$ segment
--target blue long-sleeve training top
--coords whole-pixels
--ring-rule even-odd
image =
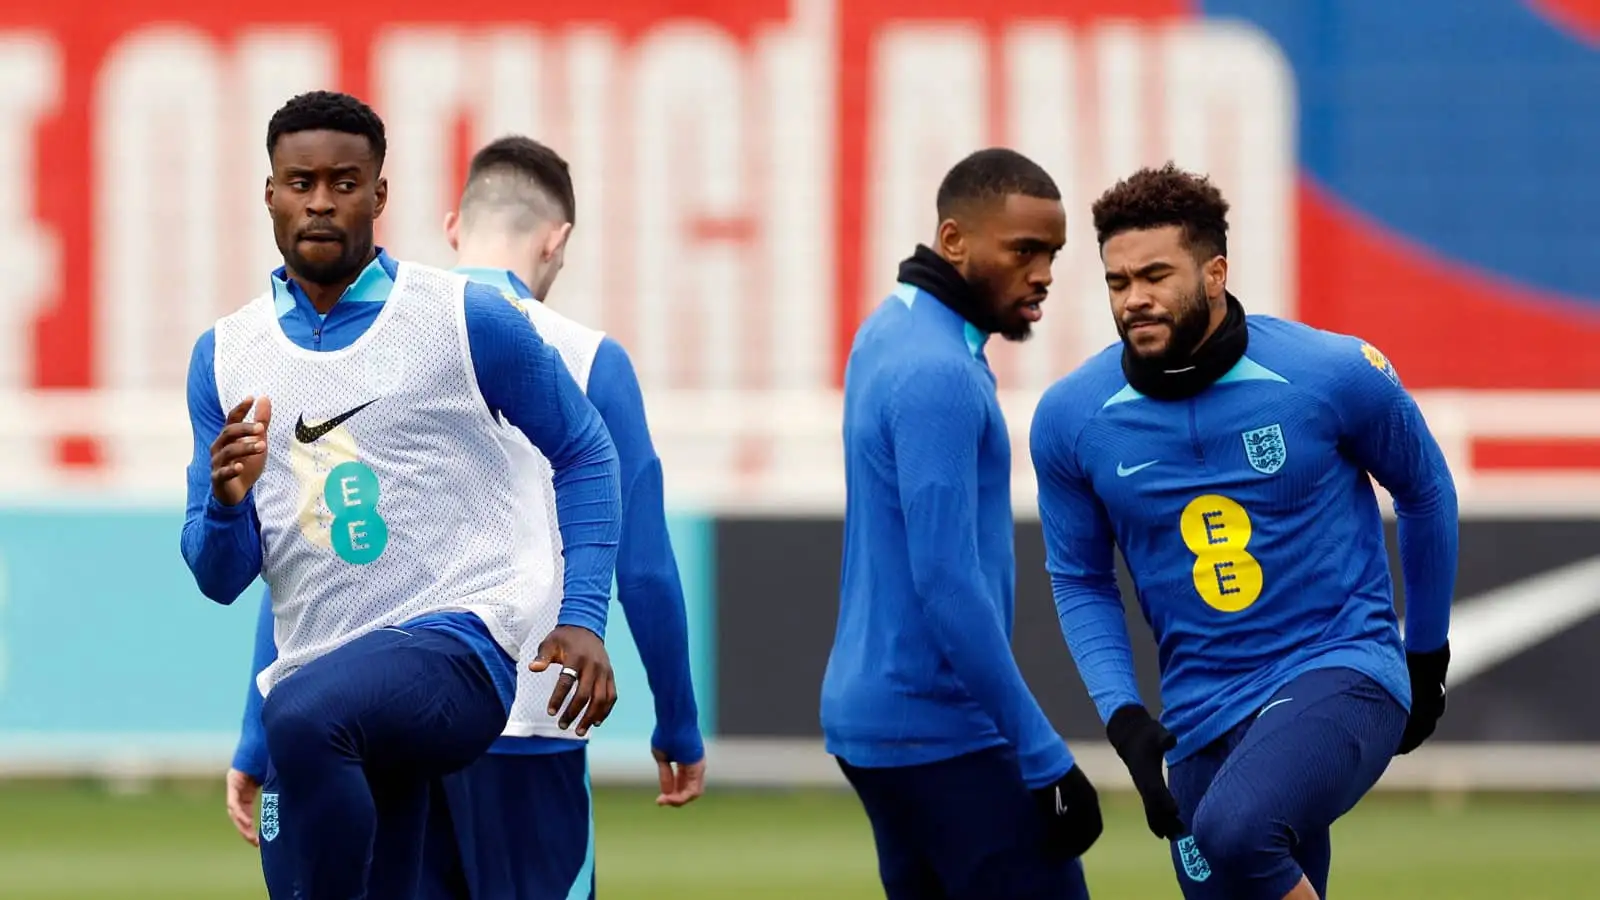
[[[616,452],[606,427],[553,348],[544,343],[530,323],[493,288],[469,282],[464,299],[469,354],[478,385],[489,409],[522,431],[552,463],[565,562],[564,595],[558,623],[587,628],[603,637],[620,532],[620,478]],[[231,508],[215,500],[210,487],[210,446],[225,422],[215,382],[215,331],[207,330],[196,342],[188,373],[188,400],[194,435],[194,454],[187,471],[188,491],[181,550],[202,592],[219,603],[231,603],[261,572],[260,528],[251,497]],[[397,264],[382,250],[324,317],[281,268],[271,276],[281,328],[291,341],[310,350],[334,351],[351,345],[373,323],[394,285]],[[503,671],[503,653],[471,614],[449,613],[424,617],[411,625],[452,630],[473,644],[488,661],[507,705],[515,688],[513,673]]]
[[[1248,351],[1230,371],[1189,401],[1162,401],[1139,394],[1122,375],[1120,343],[1101,353],[1047,390],[1032,420],[1031,447],[1055,599],[1065,639],[1102,718],[1140,700],[1113,562],[1113,545],[1121,549],[1137,587],[1138,601],[1158,643],[1164,723],[1179,740],[1169,763],[1192,755],[1258,710],[1281,686],[1311,668],[1348,667],[1369,675],[1407,707],[1411,694],[1403,650],[1434,651],[1446,641],[1457,562],[1457,500],[1447,463],[1416,405],[1385,356],[1360,340],[1265,316],[1248,316]],[[1394,497],[1407,602],[1405,643],[1398,630],[1381,513],[1368,473]]]
[[[609,336],[601,342],[590,371],[588,395],[612,437],[620,465],[623,521],[616,566],[617,595],[642,660],[654,702],[656,723],[650,744],[676,762],[693,763],[705,758],[690,668],[686,609],[679,573],[666,522],[662,467],[649,432],[640,384],[627,352]],[[245,711],[234,767],[253,776],[267,767],[259,714],[261,698],[253,677],[276,659],[269,594],[264,592]],[[536,754],[581,749],[582,742],[550,738],[505,736],[492,745],[491,753]],[[508,270],[459,267],[454,271],[519,299],[536,300],[524,282]]]
[[[651,439],[640,383],[627,351],[615,339],[603,337],[592,363],[586,392],[612,437],[620,464],[623,526],[616,567],[616,594],[639,652],[654,703],[656,721],[651,743],[675,762],[694,763],[705,756],[690,668],[686,609],[681,580],[666,521],[662,466]],[[520,300],[539,302],[525,283],[509,270],[458,266],[456,271]],[[539,753],[574,749],[574,741],[535,737],[501,737],[490,752]]]
[[[1015,572],[1009,437],[984,351],[985,336],[936,298],[904,283],[864,323],[855,337],[845,376],[844,441],[847,491],[839,618],[822,690],[821,717],[828,752],[857,767],[892,767],[928,763],[1009,743],[1015,748],[1024,777],[1033,788],[1049,784],[1072,767],[1073,757],[1034,699],[1015,661],[1009,640],[1013,622]]]

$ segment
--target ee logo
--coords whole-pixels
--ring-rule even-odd
[[[1220,495],[1210,494],[1197,497],[1188,504],[1180,515],[1180,531],[1183,542],[1195,558],[1192,574],[1195,587],[1201,598],[1211,607],[1224,612],[1240,612],[1259,600],[1263,586],[1263,574],[1259,563],[1246,549],[1252,537],[1253,525],[1248,513],[1236,501]]]
[[[330,531],[331,544],[336,554],[347,563],[365,565],[378,559],[386,548],[388,537],[387,524],[378,513],[379,485],[375,473],[364,463],[349,461],[332,468],[324,484],[324,498],[328,509],[333,515]]]

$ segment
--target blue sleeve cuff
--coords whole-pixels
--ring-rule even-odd
[[[568,595],[561,606],[556,625],[563,627],[577,627],[586,629],[594,633],[603,640],[605,635],[608,616],[603,612],[597,613],[588,602],[574,602],[578,599]]]
[[[247,775],[259,785],[266,781],[268,753],[264,741],[253,741],[249,742],[242,742],[238,745],[230,767]]]
[[[1057,739],[1052,744],[1027,758],[1019,760],[1025,783],[1030,790],[1037,790],[1051,785],[1062,777],[1076,765],[1075,759],[1063,740]]]
[[[1400,516],[1397,522],[1402,578],[1406,588],[1406,602],[1404,643],[1408,652],[1431,652],[1443,646],[1448,638],[1458,557],[1458,528],[1455,502],[1449,502],[1430,514],[1416,517]]]
[[[652,733],[651,746],[665,754],[673,762],[685,764],[694,764],[702,761],[706,755],[702,734],[697,727],[669,730],[659,727]]]
[[[219,522],[230,522],[247,516],[254,504],[253,487],[239,504],[228,506],[217,500],[214,494],[208,492],[205,507],[205,515],[207,519]]]

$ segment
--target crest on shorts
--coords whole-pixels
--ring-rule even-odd
[[[1198,847],[1193,836],[1189,835],[1182,838],[1176,842],[1175,847],[1185,873],[1192,881],[1203,882],[1211,876],[1211,868]]]
[[[279,832],[279,795],[275,792],[263,792],[260,797],[261,805],[259,828],[259,836],[261,840],[269,842],[275,839]]]
[[[1280,470],[1286,459],[1286,445],[1280,424],[1273,425],[1242,432],[1242,437],[1248,462],[1256,471],[1270,475]]]

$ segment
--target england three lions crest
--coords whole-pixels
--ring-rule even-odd
[[[1177,841],[1175,845],[1186,874],[1192,881],[1201,882],[1208,880],[1211,875],[1211,869],[1208,862],[1196,844],[1195,838],[1190,834]]]
[[[271,842],[279,835],[279,795],[275,792],[263,792],[260,796],[261,809],[260,813],[259,834],[261,840]]]
[[[1276,473],[1286,462],[1286,445],[1282,430],[1278,423],[1268,426],[1243,432],[1242,437],[1248,462],[1256,471],[1269,475]]]

